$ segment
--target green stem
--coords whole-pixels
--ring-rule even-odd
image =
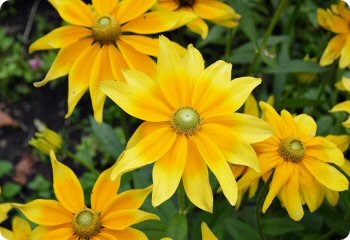
[[[230,55],[232,49],[233,39],[237,31],[237,28],[231,28],[233,29],[229,29],[228,33],[228,37],[225,51],[225,57],[227,60]]]
[[[261,214],[263,205],[265,198],[267,195],[269,190],[269,186],[272,180],[272,179],[274,172],[275,171],[272,171],[267,181],[264,185],[259,195],[257,200],[256,211],[256,221],[258,229],[260,240],[264,240],[263,229],[263,227],[261,221]]]
[[[260,60],[261,55],[264,50],[266,47],[268,40],[272,33],[272,32],[289,2],[289,0],[282,0],[277,9],[269,25],[267,30],[264,35],[263,38],[262,42],[249,69],[249,75],[255,73],[256,68]]]
[[[95,174],[98,174],[98,171],[92,166],[83,161],[79,158],[75,157],[77,156],[73,154],[73,153],[68,150],[64,150],[64,153],[67,155],[75,161],[79,163]]]
[[[120,110],[120,123],[122,127],[126,143],[130,138],[130,135],[129,128],[127,120],[127,116],[128,117],[126,113],[121,109]]]

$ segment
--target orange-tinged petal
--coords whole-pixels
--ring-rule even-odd
[[[94,16],[90,7],[80,0],[49,0],[49,1],[55,8],[63,19],[69,23],[76,25],[90,27],[92,26],[94,20]]]
[[[198,17],[185,25],[192,31],[200,35],[202,39],[203,39],[207,38],[209,29],[208,25],[202,19]]]
[[[102,231],[106,228],[104,228],[97,234],[99,235],[91,237],[91,240],[118,240],[117,238],[109,233],[105,232],[107,231]]]
[[[301,169],[300,173],[300,177],[301,181],[299,181],[300,187],[300,192],[302,196],[309,208],[310,212],[314,212],[321,204],[323,200],[324,195],[324,191],[323,188],[307,170]]]
[[[86,28],[82,27],[74,26],[63,26],[52,31],[43,37],[42,37],[30,45],[29,50],[29,52],[40,50],[53,49],[58,48],[62,48],[66,47],[71,44],[79,41],[86,37],[91,35],[91,31]]]
[[[119,81],[106,81],[100,83],[100,87],[103,92],[125,111],[129,114],[135,117],[142,119],[146,121],[154,122],[169,121],[171,117],[172,112],[153,92],[140,89],[135,89],[134,87]],[[147,101],[144,100],[147,99]]]
[[[112,172],[112,179],[114,179],[118,176],[124,173],[135,169],[152,163],[158,160],[165,155],[173,144],[176,138],[176,133],[168,127],[163,127],[161,128],[157,128],[149,135],[145,137],[141,140],[133,147],[126,150],[121,158],[117,163],[114,168]],[[157,144],[161,142],[163,144]]]
[[[204,160],[198,151],[196,146],[193,140],[189,139],[188,154],[188,160],[185,167],[182,178],[185,192],[188,197],[193,204],[205,211],[212,212],[213,210],[213,195],[209,180],[208,168]]]
[[[153,206],[157,206],[170,198],[175,192],[179,184],[186,164],[188,147],[187,146],[187,138],[183,135],[178,135],[172,147],[163,157],[156,162],[153,168],[153,175],[152,173],[153,180],[152,203]]]
[[[95,8],[99,15],[107,15],[111,14],[117,5],[119,0],[92,0],[93,7]]]
[[[339,67],[342,68],[348,67],[349,64],[350,66],[350,36],[347,36],[344,44],[340,54]]]
[[[130,227],[127,228],[119,231],[117,230],[113,230],[107,229],[105,228],[100,231],[103,233],[108,233],[116,237],[114,238],[122,240],[124,239],[141,240],[146,240],[148,239],[146,235],[141,231]]]
[[[121,70],[129,68],[123,57],[118,49],[113,45],[108,45],[109,59],[109,63],[113,73],[114,79],[121,81],[125,81],[124,77]]]
[[[316,135],[317,126],[315,120],[314,122],[313,118],[305,114],[301,114],[293,118],[297,126],[297,131],[302,134],[308,136],[312,136],[312,137]]]
[[[283,109],[281,112],[281,119],[284,124],[286,127],[282,133],[282,139],[289,138],[287,137],[293,136],[298,137],[298,134],[302,136],[306,136],[308,135],[301,133],[303,132],[298,132],[296,123],[292,115],[287,110]]]
[[[193,139],[194,139],[198,150],[210,169],[214,174],[218,180],[222,189],[224,194],[228,200],[231,205],[236,204],[238,191],[236,180],[226,160],[223,155],[220,151],[218,147],[205,135],[198,132]]]
[[[25,204],[14,204],[14,207],[18,208],[29,220],[37,224],[45,226],[54,226],[67,223],[71,223],[73,219],[74,215],[63,207],[60,203],[54,200],[47,200],[37,199]]]
[[[202,236],[202,240],[218,240],[218,238],[216,238],[216,237],[211,231],[205,222],[202,222],[201,225]]]
[[[244,190],[252,184],[252,182],[254,182],[260,178],[261,174],[256,172],[252,169],[248,169],[246,173],[239,179],[237,183],[238,185],[238,189],[239,191]],[[235,168],[237,167],[235,166],[234,166]]]
[[[92,190],[91,197],[91,205],[92,209],[96,212],[101,212],[105,211],[105,209],[113,200],[117,195],[118,190],[120,185],[120,178],[119,178],[114,181],[111,180],[110,177],[113,167],[111,167],[101,173],[96,181]]]
[[[304,159],[303,159],[302,163],[305,167],[316,179],[319,182],[329,189],[336,191],[343,191],[348,189],[349,183],[346,177],[334,167],[326,163],[324,163],[320,161],[312,161],[306,158]]]
[[[68,109],[67,113],[65,117],[68,118],[73,112],[77,104],[83,95],[86,91],[90,83],[92,68],[94,64],[97,53],[100,51],[100,47],[96,44],[95,44],[85,50],[75,61],[71,68],[69,73],[68,86]]]
[[[346,1],[339,1],[338,7],[338,11],[341,17],[343,17],[346,21],[350,22],[350,12],[346,3],[344,2]]]
[[[230,6],[219,1],[198,1],[193,6],[194,11],[198,14],[201,18],[211,20],[222,20],[235,19],[239,19],[240,15],[237,14]]]
[[[350,113],[350,100],[349,100],[342,102],[334,106],[330,111],[331,112],[340,112],[344,111],[345,112]]]
[[[320,64],[321,66],[325,66],[329,65],[333,63],[335,59],[337,59],[340,55],[344,45],[347,37],[346,36],[345,34],[340,34],[338,35],[337,35],[330,40],[325,50],[322,55],[321,59],[320,60]]]
[[[120,24],[122,24],[130,21],[138,17],[144,13],[152,7],[156,2],[156,0],[124,0],[119,3],[119,6],[117,14],[117,19]]]
[[[297,169],[295,167],[294,172],[291,168],[290,170],[292,170],[291,176],[285,187],[284,186],[281,194],[285,194],[285,199],[284,203],[289,215],[293,220],[298,221],[303,217],[304,213],[302,206],[299,190],[299,173]],[[291,167],[294,168],[294,166]]]
[[[51,149],[50,155],[53,172],[53,184],[56,197],[61,204],[69,211],[73,213],[77,213],[82,210],[85,206],[84,201],[84,195],[82,187],[78,179],[74,173],[70,168],[63,164],[58,161],[53,151]]]
[[[144,36],[136,35],[122,35],[118,38],[122,41],[131,46],[139,52],[140,52],[147,55],[156,56],[158,55],[159,44],[159,40]]]
[[[35,88],[36,87],[40,87],[46,84],[50,81],[68,74],[75,60],[91,45],[92,41],[91,39],[86,39],[72,44],[60,50],[48,72],[43,80],[39,82],[34,83]]]
[[[138,70],[143,72],[149,76],[153,77],[156,73],[156,64],[150,57],[145,54],[140,52],[131,46],[122,41],[118,41],[117,44],[120,51],[123,57],[130,68],[133,69]]]
[[[17,216],[16,215],[13,219],[12,224],[12,229],[14,234],[14,238],[13,239],[17,240],[25,239],[30,235],[31,231],[31,226],[29,222]]]
[[[48,232],[52,229],[54,229],[54,227],[49,227],[39,226],[35,228],[31,233],[28,239],[29,240],[36,240],[41,239],[41,238],[44,234]]]
[[[282,163],[284,164],[279,165],[279,167],[275,169],[275,170],[272,181],[270,185],[270,189],[266,197],[262,208],[262,211],[264,214],[269,207],[273,200],[279,193],[279,192],[288,180],[290,175],[290,164],[292,163],[286,162]]]
[[[71,224],[68,225],[62,226],[61,226],[55,229],[53,229],[42,235],[41,239],[60,240],[66,239],[69,240],[77,240],[80,238],[77,236],[73,236],[73,229]]]
[[[119,194],[110,201],[109,201],[108,206],[106,202],[104,210],[106,212],[113,212],[128,209],[137,209],[141,207],[147,197],[151,192],[152,190],[152,186],[142,189],[134,189],[125,191]],[[102,212],[103,216],[104,212]]]
[[[329,16],[330,18],[329,22],[330,20],[331,31],[333,31],[335,33],[349,33],[349,26],[348,21],[339,16],[334,14],[330,14]]]
[[[129,227],[134,224],[147,220],[159,220],[159,218],[157,215],[139,210],[135,210],[134,209],[130,210],[122,210],[109,213],[109,212],[102,216],[101,217],[101,222],[103,227],[114,230],[123,230]]]

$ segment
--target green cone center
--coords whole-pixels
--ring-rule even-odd
[[[280,144],[279,150],[278,150],[280,154],[285,160],[290,161],[296,163],[300,162],[304,157],[305,153],[305,144],[301,141],[299,139],[293,138],[289,138],[282,140]]]
[[[73,228],[74,234],[78,236],[81,239],[89,239],[93,236],[97,235],[100,231],[101,227],[101,224],[100,215],[92,210],[87,208],[75,215],[73,222]]]
[[[198,131],[200,127],[201,121],[200,115],[198,113],[195,109],[189,107],[185,107],[185,108],[178,109],[174,114],[171,121],[172,129],[173,127],[178,134],[192,135]]]
[[[120,34],[121,28],[120,24],[116,21],[116,19],[112,16],[106,15],[108,16],[103,16],[96,19],[95,23],[91,29],[92,31],[92,35],[93,39],[103,45],[104,44],[113,44],[118,38]]]

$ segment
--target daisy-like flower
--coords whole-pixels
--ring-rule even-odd
[[[336,104],[330,111],[331,112],[348,112],[346,113],[350,114],[350,100],[346,100],[346,101]],[[337,88],[342,91],[347,91],[345,92],[350,93],[350,78],[344,77],[336,84],[336,86]],[[348,119],[342,123],[345,128],[350,128],[350,117],[348,117]]]
[[[271,135],[270,125],[255,117],[234,112],[241,107],[253,89],[262,82],[259,78],[247,77],[238,78],[231,81],[231,65],[223,61],[218,61],[205,69],[203,58],[198,50],[189,44],[186,54],[182,55],[172,46],[172,42],[165,37],[161,35],[156,80],[138,71],[128,70],[123,72],[127,83],[112,81],[101,82],[102,91],[129,114],[145,121],[136,131],[129,141],[126,151],[114,168],[112,174],[113,179],[126,172],[155,162],[153,170],[153,181],[152,202],[155,207],[172,197],[181,180],[188,197],[197,207],[212,212],[213,198],[212,190],[209,182],[208,167],[214,174],[218,180],[225,195],[233,206],[237,199],[237,187],[235,179],[230,168],[229,163],[249,166],[258,169],[256,154],[250,144],[264,140]]]
[[[156,0],[92,0],[91,7],[80,0],[49,0],[61,16],[69,25],[58,28],[39,39],[30,46],[30,52],[49,49],[60,49],[56,58],[45,78],[40,82],[33,84],[38,87],[42,86],[53,80],[68,74],[68,110],[66,117],[71,115],[75,107],[85,92],[89,88],[95,118],[98,122],[102,121],[104,101],[106,96],[100,90],[98,85],[101,80],[123,80],[121,69],[126,68],[137,69],[151,75],[155,73],[155,63],[150,56],[156,56],[158,51],[158,39],[154,39],[139,34],[153,34],[170,30],[179,27],[195,17],[190,13],[183,13],[179,14],[162,11],[145,13],[155,4]]]
[[[203,39],[207,37],[208,33],[208,26],[204,20],[207,20],[216,24],[224,26],[231,28],[236,27],[241,16],[235,12],[233,8],[226,4],[218,0],[158,0],[155,9],[165,9],[170,11],[181,12],[183,13],[188,12],[194,12],[198,17],[185,25],[192,31],[200,35]]]
[[[14,204],[15,207],[19,208],[26,217],[33,222],[39,225],[35,231],[35,239],[44,239],[57,240],[68,239],[72,240],[87,239],[94,240],[117,239],[137,239],[144,240],[148,237],[142,232],[130,226],[148,219],[159,219],[156,215],[139,210],[145,199],[151,191],[151,187],[143,189],[130,190],[117,194],[120,183],[120,178],[113,182],[110,179],[111,168],[104,171],[97,180],[93,188],[91,196],[91,208],[87,207],[84,202],[84,197],[83,190],[78,179],[70,168],[61,163],[57,160],[53,151],[50,154],[53,171],[53,184],[56,197],[59,201],[38,199],[25,204]]]
[[[342,68],[348,67],[350,64],[350,56],[348,53],[350,50],[350,12],[345,2],[343,1],[339,1],[338,5],[332,5],[331,9],[318,9],[317,16],[318,22],[320,26],[327,30],[331,31],[336,34],[330,41],[327,46],[320,60],[320,66],[326,66],[332,64],[336,59],[340,58],[339,63],[339,67]]]
[[[29,222],[17,216],[15,216],[12,221],[12,231],[2,227],[0,227],[0,239],[2,239],[1,236],[5,238],[7,240],[29,240],[31,236],[32,231],[31,226]]]
[[[337,192],[347,190],[349,184],[347,178],[334,167],[328,163],[332,163],[341,166],[344,162],[344,157],[342,153],[335,144],[320,136],[315,136],[317,126],[314,120],[310,116],[303,114],[294,117],[286,110],[283,109],[280,116],[269,104],[262,102],[260,104],[265,118],[272,126],[274,130],[274,135],[268,139],[259,143],[253,145],[258,155],[261,170],[259,174],[253,170],[249,170],[238,182],[239,189],[243,189],[258,178],[264,175],[264,181],[273,171],[273,175],[269,191],[264,202],[262,210],[265,213],[275,197],[278,196],[291,218],[297,221],[301,219],[304,213],[302,206],[305,202],[311,212],[315,211],[323,201],[326,191],[331,190]]]

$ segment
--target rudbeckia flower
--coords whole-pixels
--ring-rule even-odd
[[[327,30],[331,31],[336,34],[330,41],[327,46],[320,60],[320,66],[326,66],[332,64],[336,59],[340,58],[339,63],[339,67],[342,68],[348,67],[350,64],[350,56],[348,53],[350,50],[350,12],[345,2],[343,1],[339,1],[338,5],[332,6],[332,9],[318,9],[317,15],[317,19],[320,26]]]
[[[231,28],[236,27],[241,16],[235,12],[233,8],[226,4],[218,0],[158,0],[155,9],[163,9],[177,12],[181,13],[192,12],[196,14],[198,17],[185,25],[192,31],[200,35],[203,39],[207,37],[208,33],[208,26],[204,20],[207,20],[213,23]]]
[[[350,100],[346,100],[346,101],[336,104],[330,111],[331,112],[348,112],[346,113],[350,114]],[[344,77],[343,77],[336,85],[337,88],[342,91],[347,91],[347,93],[350,93],[350,78]],[[345,128],[350,128],[350,117],[348,117],[348,119],[342,123]]]
[[[126,151],[117,163],[112,172],[113,179],[126,172],[153,163],[153,181],[152,202],[154,206],[158,206],[173,195],[182,180],[186,194],[193,203],[200,208],[212,212],[213,196],[209,181],[208,168],[213,172],[220,184],[224,194],[233,206],[237,199],[237,184],[228,163],[250,166],[257,170],[259,168],[255,152],[250,144],[264,140],[271,135],[270,126],[259,118],[234,112],[240,108],[253,89],[261,83],[261,79],[250,77],[243,77],[231,80],[231,64],[219,60],[205,69],[203,58],[198,50],[189,44],[186,54],[182,55],[172,46],[172,42],[162,35],[157,65],[157,77],[153,79],[143,73],[133,70],[127,70],[123,72],[127,83],[112,81],[101,82],[102,91],[129,114],[145,121],[139,127],[129,141]]]
[[[7,240],[26,240],[30,239],[30,236],[32,232],[31,226],[29,222],[17,216],[16,215],[13,219],[12,224],[12,231],[2,227],[0,227],[0,239],[2,239],[1,236],[5,238]]]
[[[153,34],[175,29],[193,18],[193,14],[179,14],[162,11],[145,13],[155,4],[156,0],[92,0],[91,7],[80,0],[48,0],[69,25],[58,28],[39,39],[30,46],[30,52],[49,49],[60,49],[56,58],[45,78],[40,82],[35,83],[36,88],[42,86],[53,80],[68,74],[68,110],[66,117],[70,116],[84,93],[89,89],[95,118],[98,122],[102,121],[104,101],[106,96],[100,90],[98,85],[101,80],[123,80],[121,69],[126,68],[137,69],[151,75],[155,73],[155,63],[150,56],[156,56],[158,49],[158,39],[147,37],[141,34]]]
[[[53,184],[56,197],[59,201],[51,200],[37,199],[25,204],[14,204],[15,207],[19,208],[26,217],[33,222],[39,225],[35,231],[35,236],[39,239],[61,240],[66,239],[76,240],[83,239],[97,240],[114,239],[148,239],[143,232],[131,227],[131,225],[150,219],[159,219],[156,215],[139,210],[145,199],[151,191],[150,187],[143,189],[130,190],[117,194],[120,184],[120,178],[113,182],[110,179],[111,168],[101,173],[93,188],[91,196],[91,208],[87,207],[84,202],[84,193],[78,179],[71,169],[58,161],[53,151],[50,154],[53,171]]]
[[[265,213],[276,196],[278,196],[291,218],[297,221],[301,219],[304,213],[302,206],[305,202],[311,212],[315,211],[323,201],[325,196],[325,192],[329,190],[337,192],[347,190],[349,184],[347,178],[333,166],[330,163],[340,166],[344,163],[344,157],[342,153],[335,144],[323,137],[315,136],[317,126],[314,120],[310,116],[303,114],[294,117],[286,110],[283,109],[280,116],[269,104],[262,102],[260,104],[265,118],[272,126],[274,130],[274,135],[268,139],[259,143],[253,145],[258,155],[261,172],[259,174],[250,169],[238,182],[239,189],[244,189],[252,182],[261,176],[266,176],[263,178],[266,182],[268,175],[273,175],[269,191],[265,199],[262,210]]]

